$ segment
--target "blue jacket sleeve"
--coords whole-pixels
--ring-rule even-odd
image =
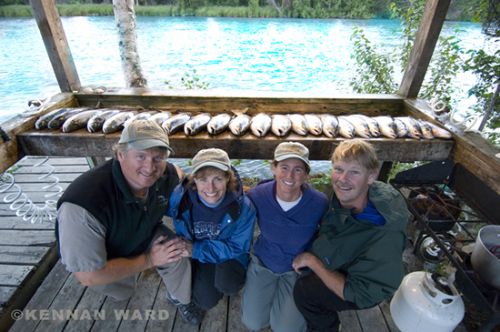
[[[248,198],[244,197],[242,205],[242,210],[239,219],[230,222],[235,225],[225,225],[217,240],[202,240],[193,242],[193,248],[192,257],[203,263],[218,263],[237,258],[242,255],[249,253],[252,241],[256,212],[255,208]],[[226,219],[230,220],[230,217],[226,215]]]

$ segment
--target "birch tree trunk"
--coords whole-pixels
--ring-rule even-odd
[[[113,0],[113,9],[115,18],[115,22],[118,29],[120,55],[122,67],[124,74],[127,87],[144,87],[147,85],[147,81],[142,72],[137,46],[136,23],[136,18],[134,8],[134,0]]]

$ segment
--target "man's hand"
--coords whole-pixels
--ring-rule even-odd
[[[154,242],[149,253],[147,254],[147,258],[153,267],[159,266],[170,263],[175,262],[186,256],[187,248],[186,242],[181,238],[175,238],[171,240],[166,241],[167,238],[164,236],[159,236]]]
[[[293,261],[292,266],[295,271],[296,272],[300,274],[301,270],[309,268],[310,269],[314,271],[313,265],[318,263],[321,264],[317,257],[308,252],[304,252],[296,257]]]

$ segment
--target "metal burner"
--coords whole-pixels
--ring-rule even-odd
[[[470,252],[479,230],[483,225],[499,223],[500,219],[500,199],[498,195],[464,168],[449,161],[434,162],[398,173],[391,183],[406,199],[408,208],[415,218],[418,235],[414,243],[415,254],[425,262],[435,264],[447,259],[456,270],[456,284],[465,297],[476,306],[479,310],[487,315],[487,320],[481,327],[481,331],[492,331],[495,326],[500,323],[500,291],[482,282],[472,268],[470,261]]]

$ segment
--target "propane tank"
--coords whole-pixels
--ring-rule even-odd
[[[423,271],[417,271],[406,275],[391,301],[390,306],[391,315],[398,328],[403,332],[420,332],[424,331],[441,332],[452,332],[462,320],[464,316],[464,304],[458,292],[452,284],[448,285],[446,281]]]

